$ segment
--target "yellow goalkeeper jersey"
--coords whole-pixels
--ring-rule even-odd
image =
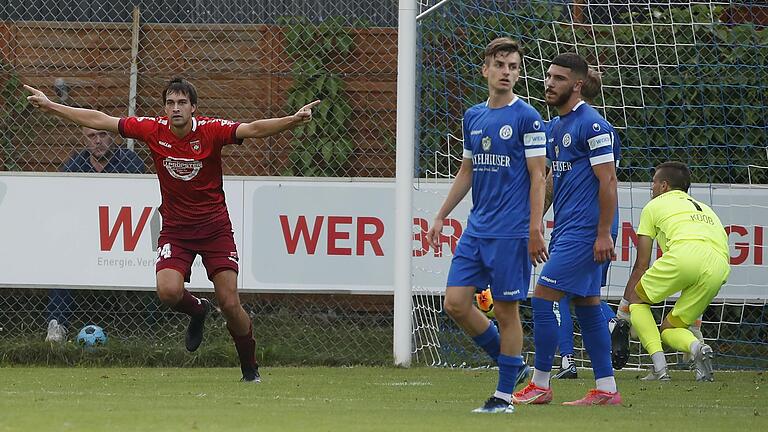
[[[710,207],[693,199],[685,192],[678,190],[673,190],[658,196],[650,201],[642,210],[639,227],[637,234],[655,238],[663,253],[684,242],[693,241],[704,242],[727,260],[729,259],[729,251],[727,235],[719,218]]]

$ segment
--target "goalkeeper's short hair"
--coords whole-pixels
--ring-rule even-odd
[[[688,193],[691,183],[691,172],[688,166],[684,163],[676,161],[667,161],[656,166],[656,172],[658,175],[660,181],[667,181],[671,188],[683,191]]]

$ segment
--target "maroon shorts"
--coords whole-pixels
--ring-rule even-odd
[[[201,255],[203,264],[206,269],[209,280],[213,280],[214,275],[224,270],[233,270],[239,273],[238,256],[232,231],[225,231],[209,237],[201,239],[180,239],[170,235],[161,233],[158,240],[156,264],[156,272],[168,268],[177,270],[183,275],[186,282],[190,281],[192,264],[197,254]]]

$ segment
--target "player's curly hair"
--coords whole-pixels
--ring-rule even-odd
[[[197,92],[193,84],[183,78],[177,76],[170,79],[162,93],[162,102],[165,103],[168,93],[177,93],[186,95],[192,105],[197,105]]]
[[[486,46],[484,53],[484,60],[485,64],[490,64],[490,60],[498,53],[505,53],[507,54],[516,52],[520,55],[521,61],[524,54],[524,51],[519,42],[508,37],[501,37],[493,40]]]
[[[684,163],[676,161],[667,161],[656,166],[656,173],[659,181],[666,181],[672,189],[688,192],[691,184],[691,172],[688,166]]]

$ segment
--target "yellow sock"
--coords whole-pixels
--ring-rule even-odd
[[[632,325],[642,344],[648,354],[652,354],[662,351],[661,336],[658,329],[650,309],[650,305],[644,304],[632,304],[630,307],[630,316]]]
[[[698,340],[688,328],[670,328],[664,330],[661,334],[661,338],[665,344],[678,351],[690,353],[692,343]]]

